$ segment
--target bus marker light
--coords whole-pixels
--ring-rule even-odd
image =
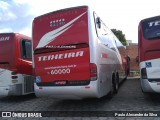
[[[19,81],[17,80],[12,80],[12,83],[17,83]]]
[[[107,59],[108,57],[109,56],[105,53],[102,53],[101,56],[101,58]]]
[[[10,78],[15,79],[19,78],[17,77],[19,76],[13,76]]]
[[[43,90],[43,87],[39,87],[39,90]]]
[[[89,89],[91,87],[89,86],[85,86],[86,89]]]
[[[160,82],[158,82],[157,85],[160,85]]]

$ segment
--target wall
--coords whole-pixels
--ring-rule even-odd
[[[132,45],[131,43],[130,45],[126,47],[128,55],[129,55],[130,59],[130,70],[133,71],[139,71],[139,64],[136,59],[138,55],[138,44],[134,44]]]

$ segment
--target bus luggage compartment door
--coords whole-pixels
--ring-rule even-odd
[[[40,54],[35,55],[35,73],[37,77],[36,78],[36,82],[38,86],[67,86],[84,85],[88,85],[90,81],[90,65],[89,48],[87,47],[88,48],[83,48],[68,50],[60,51],[56,52],[52,52]]]

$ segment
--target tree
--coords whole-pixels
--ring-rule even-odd
[[[122,34],[124,33],[120,30],[115,29],[111,29],[111,30],[115,35],[121,42],[123,45],[127,45],[127,40],[126,42],[125,34]]]

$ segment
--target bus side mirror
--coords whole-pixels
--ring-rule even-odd
[[[101,28],[101,22],[100,17],[97,17],[96,19],[96,23],[99,29]]]

